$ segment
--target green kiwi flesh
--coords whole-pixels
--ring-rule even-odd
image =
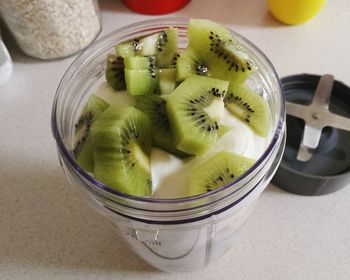
[[[174,60],[176,56],[177,52],[177,45],[178,33],[176,28],[170,28],[162,32],[160,36],[161,37],[158,50],[159,51],[157,59],[157,66],[160,67],[167,67],[174,64]]]
[[[177,55],[176,63],[176,67],[177,71],[176,81],[182,81],[184,80],[191,75],[210,76],[211,76],[211,74],[208,68],[205,64],[205,62],[200,60],[200,59],[196,54],[196,53],[191,47],[187,47],[184,52]]]
[[[157,54],[158,52],[157,46],[158,44],[158,40],[159,34],[157,33],[141,38],[136,38],[130,41],[122,42],[116,45],[115,47],[116,53],[124,58],[132,56],[152,56]]]
[[[162,95],[170,94],[175,88],[176,86],[176,74],[177,72],[175,68],[161,68],[163,69],[158,69],[158,79],[159,77],[158,85],[159,93]]]
[[[149,116],[152,126],[152,145],[168,152],[172,154],[181,158],[188,157],[189,155],[177,149],[176,149],[171,132],[171,130],[166,108],[166,100],[160,96],[152,94],[138,97],[135,107],[143,112]]]
[[[150,68],[151,69],[139,69],[141,70],[133,69],[125,69],[125,78],[127,90],[129,94],[134,95],[143,95],[155,93],[157,90],[158,82],[158,78],[157,71]]]
[[[116,45],[116,55],[110,55],[107,61],[106,79],[113,89],[121,90],[126,87],[127,91],[132,95],[143,95],[152,93],[169,94],[175,87],[176,72],[175,67],[175,60],[177,53],[177,28],[170,28],[142,38],[138,38],[131,41],[123,42]],[[121,64],[116,62],[122,61]],[[116,70],[118,70],[116,75]]]
[[[124,62],[122,57],[113,54],[109,54],[107,58],[107,64],[106,68],[105,77],[107,82],[113,89],[118,90],[123,90],[126,88],[124,70]]]
[[[105,110],[93,124],[91,128],[91,133],[93,145],[94,166],[93,173],[97,180],[118,191],[126,194],[138,196],[148,196],[151,192],[150,152],[151,144],[151,124],[148,116],[134,107],[118,105],[112,105],[106,110]]]
[[[154,68],[144,69],[131,69],[125,68],[125,78],[127,87],[127,91],[132,95],[146,95],[155,93],[164,94],[168,94],[174,90],[176,83],[176,68],[166,68],[158,69]]]
[[[176,148],[189,154],[198,155],[202,154],[209,149],[218,137],[218,131],[220,127],[219,120],[210,116],[206,111],[211,108],[213,103],[222,103],[229,84],[228,82],[211,78],[193,75],[189,77],[176,88],[169,96],[167,100],[167,109],[171,128]]]
[[[245,172],[254,164],[255,160],[230,152],[223,151],[218,153],[211,157],[201,164],[197,166],[191,171],[189,187],[188,191],[189,196],[193,196],[212,191],[230,183]]]
[[[230,84],[229,88],[224,100],[225,105],[228,110],[239,118],[248,125],[259,135],[265,137],[269,134],[269,107],[267,101],[245,84],[238,85]]]
[[[157,33],[149,35],[145,37],[141,38],[137,38],[133,40],[125,42],[119,43],[116,47],[116,53],[124,58],[134,56],[157,56],[157,66],[168,66],[173,64],[175,55],[177,51],[177,28],[168,28],[170,29],[163,30]]]
[[[156,57],[154,56],[136,56],[132,57],[126,57],[124,60],[125,68],[132,69],[145,69],[154,68],[156,64]]]
[[[94,95],[91,95],[88,100],[78,121],[75,126],[75,142],[73,152],[75,158],[78,163],[85,171],[90,172],[93,170],[94,161],[93,158],[93,148],[90,134],[90,130],[91,126],[101,113],[108,108],[109,104],[99,97]]]
[[[235,83],[243,83],[257,68],[250,58],[248,54],[227,29],[220,25],[209,20],[191,19],[188,29],[188,35],[189,45],[195,52],[200,61],[204,63],[206,67],[210,70],[212,77],[225,80],[231,81]]]

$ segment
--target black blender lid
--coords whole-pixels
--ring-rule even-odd
[[[287,129],[287,135],[285,151],[279,167],[272,181],[277,186],[287,191],[303,195],[320,195],[334,192],[350,184],[350,88],[341,82],[333,79],[332,75],[319,76],[319,75],[302,74],[285,77],[281,80],[286,101],[286,107],[287,115],[286,119]]]

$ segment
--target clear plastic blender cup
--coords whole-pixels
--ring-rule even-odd
[[[202,268],[221,257],[231,246],[240,246],[236,240],[240,230],[246,221],[260,195],[270,181],[279,163],[283,153],[285,138],[284,128],[285,114],[284,100],[279,79],[271,63],[259,49],[243,37],[232,31],[260,69],[248,79],[249,85],[253,87],[268,100],[271,116],[271,127],[269,143],[263,154],[249,170],[248,172],[231,183],[211,192],[196,196],[177,199],[158,199],[147,197],[137,197],[120,193],[99,182],[79,167],[73,158],[74,126],[89,95],[104,81],[105,63],[108,54],[114,52],[114,46],[119,42],[156,32],[170,26],[176,26],[179,31],[179,48],[186,48],[186,32],[189,19],[181,18],[163,18],[136,23],[120,29],[95,42],[72,63],[61,80],[54,102],[52,116],[52,130],[57,143],[59,158],[64,171],[71,184],[79,190],[91,205],[113,224],[121,238],[125,240],[136,253],[153,266],[161,270],[170,272],[189,271]]]

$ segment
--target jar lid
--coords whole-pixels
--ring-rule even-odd
[[[272,181],[276,186],[293,193],[304,195],[320,195],[334,192],[350,184],[350,88],[343,83],[334,79],[332,75],[319,76],[319,75],[302,74],[285,77],[281,80],[286,101],[287,118],[286,116],[287,134],[285,151],[279,167]]]
[[[170,13],[176,11],[180,9],[187,4],[190,0],[165,0],[167,1],[161,0],[123,0],[124,4],[128,7],[134,11],[138,13],[152,15],[157,15]]]

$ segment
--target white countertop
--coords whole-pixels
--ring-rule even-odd
[[[80,198],[70,186],[59,166],[55,146],[50,127],[51,108],[56,88],[65,70],[74,58],[45,62],[24,56],[5,33],[5,42],[9,48],[14,61],[14,72],[10,81],[0,89],[0,176],[1,180],[0,195],[0,280],[33,279],[151,279],[155,280],[190,279],[249,279],[350,280],[350,186],[336,193],[319,197],[306,197],[290,194],[270,185],[263,193],[257,207],[243,231],[239,246],[232,250],[214,266],[198,272],[178,274],[168,274],[157,271],[141,260],[118,239],[111,225],[103,219]],[[269,14],[264,0],[236,1],[193,0],[190,4],[176,14],[189,17],[208,18],[225,24],[248,38],[261,48],[274,64],[280,76],[300,73],[333,74],[339,80],[350,85],[349,67],[350,63],[350,1],[340,0],[329,1],[318,16],[304,25],[296,26],[281,25]],[[148,17],[133,13],[116,0],[103,0],[101,4],[103,27],[102,35],[122,26]]]

